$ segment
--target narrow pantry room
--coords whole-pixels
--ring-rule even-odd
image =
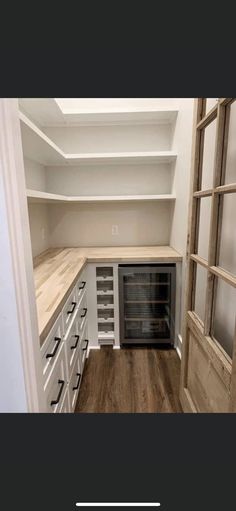
[[[4,366],[0,378],[10,382],[0,399],[1,411],[61,413],[147,413],[218,412],[236,411],[235,307],[236,303],[235,233],[234,229],[236,180],[236,107],[233,99],[95,98],[22,98],[0,100],[0,126],[3,134],[0,150],[2,174],[1,183],[1,228],[5,238],[2,265],[4,297],[2,312]],[[8,337],[14,338],[9,356]]]

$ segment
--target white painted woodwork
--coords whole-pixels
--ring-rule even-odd
[[[89,165],[93,164],[98,165],[103,164],[140,164],[147,163],[151,164],[158,163],[170,163],[176,160],[177,153],[170,150],[123,151],[89,152],[65,152],[21,112],[19,114],[21,125],[21,129],[23,149],[25,158],[33,160],[44,165],[57,165],[74,164]],[[72,137],[68,138],[70,142]]]
[[[172,201],[176,198],[173,194],[151,195],[126,195],[118,196],[120,195],[106,196],[68,196],[49,193],[41,191],[29,190],[28,188],[27,193],[28,199],[32,202],[44,202],[42,201],[71,203],[73,202],[78,203],[101,202],[112,202],[116,201],[120,202],[129,201]]]
[[[154,105],[150,106],[150,100],[146,105],[132,105],[132,99],[128,101],[128,104],[116,105],[116,101],[112,100],[112,105],[100,105],[99,108],[95,108],[97,101],[94,105],[94,100],[90,101],[90,105],[86,107],[86,99],[79,105],[75,108],[68,105],[62,104],[53,98],[21,98],[19,101],[20,108],[24,112],[37,124],[42,127],[53,126],[80,125],[84,126],[93,125],[109,125],[120,124],[124,125],[128,124],[163,123],[169,124],[175,121],[178,111],[176,108],[156,106]]]
[[[25,188],[24,169],[17,101],[13,99],[1,99],[0,104],[0,216],[1,254],[0,277],[1,281],[0,292],[0,322],[1,326],[0,361],[0,412],[34,412],[45,411],[46,405],[43,384],[42,369],[38,336],[37,317],[31,248],[30,243],[29,226]]]
[[[184,311],[184,298],[186,267],[186,250],[187,236],[188,214],[189,193],[190,181],[191,152],[192,136],[193,110],[194,100],[190,98],[179,100],[179,111],[175,127],[172,146],[173,150],[178,150],[178,156],[173,174],[173,184],[172,191],[176,196],[171,224],[170,241],[170,245],[178,251],[183,256],[182,271],[182,290],[181,292],[180,329],[179,333],[182,334],[182,322]],[[178,347],[181,349],[181,345]]]

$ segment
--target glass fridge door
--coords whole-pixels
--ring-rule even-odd
[[[167,342],[171,342],[171,338],[173,329],[173,290],[174,280],[173,268],[155,267],[155,269],[147,268],[143,272],[142,269],[128,268],[121,270],[120,286],[122,286],[120,304],[121,308],[120,312],[121,318],[121,342]]]

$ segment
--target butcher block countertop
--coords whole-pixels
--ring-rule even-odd
[[[172,248],[168,246],[140,246],[136,247],[101,247],[61,248],[49,249],[38,256],[34,258],[34,273],[36,296],[40,344],[42,345],[54,323],[72,289],[76,282],[79,275],[85,266],[87,262],[99,263],[106,262],[128,262],[177,262],[182,261],[182,256]]]

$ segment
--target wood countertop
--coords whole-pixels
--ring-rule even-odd
[[[40,343],[42,345],[54,323],[72,289],[79,275],[84,268],[87,262],[99,263],[104,262],[175,262],[182,261],[182,256],[172,248],[168,246],[140,246],[136,247],[92,247],[70,248],[61,248],[49,249],[38,256],[34,258],[34,274]]]

